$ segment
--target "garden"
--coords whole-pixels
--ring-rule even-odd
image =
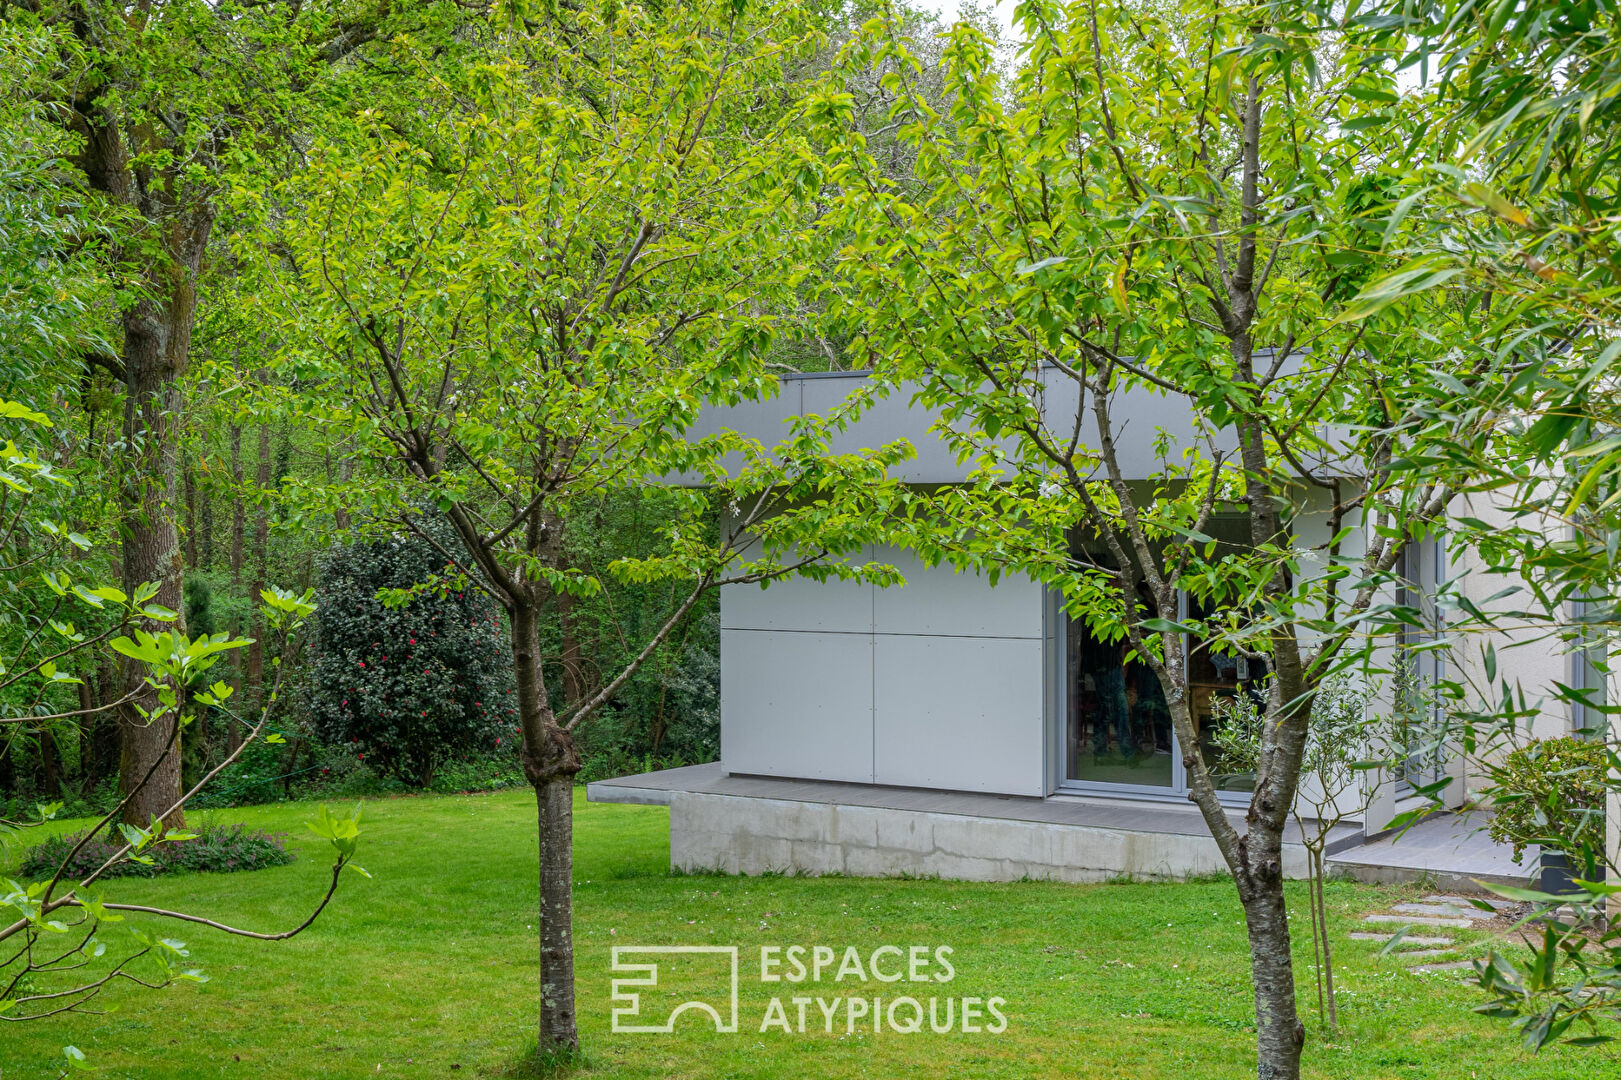
[[[670,873],[667,814],[662,808],[585,804],[576,804],[576,910],[582,1058],[559,1075],[601,1078],[968,1075],[986,1077],[1253,1076],[1253,1039],[1242,916],[1228,881],[1084,886],[774,876],[757,879]],[[6,1078],[55,1077],[64,1041],[80,1048],[110,1077],[534,1077],[534,806],[527,790],[478,795],[389,798],[364,804],[364,865],[370,875],[304,935],[276,946],[175,929],[210,981],[169,991],[158,1001],[136,987],[103,997],[104,1013],[5,1029]],[[724,1035],[699,1017],[668,1035],[611,1033],[610,949],[616,944],[704,944],[737,944],[747,956],[763,945],[804,943],[950,945],[956,995],[1004,996],[1004,1033],[902,1034],[861,1024],[852,1035],[842,1014],[832,1034],[813,1005],[804,1035],[789,1004],[790,1033],[757,1030],[771,989],[745,973],[741,1029]],[[1373,944],[1345,943],[1341,950],[1341,1029],[1308,1060],[1307,1077],[1557,1079],[1610,1067],[1611,1053],[1560,1047],[1534,1056],[1504,1027],[1473,1012],[1480,991],[1455,974],[1410,974]],[[190,905],[258,929],[294,920],[324,882],[323,844],[305,825],[313,806],[289,803],[235,810],[220,818],[287,835],[297,863],[243,874],[182,874],[120,888],[120,896],[162,906]],[[1420,893],[1334,882],[1327,889],[1333,929],[1341,940],[1362,913]],[[1491,941],[1470,934],[1466,955],[1483,956]],[[1303,886],[1290,892],[1302,920],[1307,902]],[[890,987],[869,980],[857,993],[890,993]],[[849,979],[821,996],[851,993]]]

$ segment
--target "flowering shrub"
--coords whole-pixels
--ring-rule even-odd
[[[285,834],[248,829],[243,825],[207,824],[187,830],[196,833],[195,838],[162,843],[147,850],[148,863],[125,859],[104,872],[103,877],[131,876],[148,877],[180,871],[227,872],[258,869],[289,864],[296,857],[284,847]],[[50,838],[27,850],[19,868],[25,879],[50,877],[84,834],[80,833]],[[100,867],[126,844],[124,838],[115,833],[103,833],[83,847],[65,870],[67,878],[80,879]]]
[[[377,774],[422,787],[431,787],[438,770],[451,759],[511,752],[517,737],[516,702],[502,621],[493,600],[462,581],[434,544],[413,536],[396,536],[335,549],[325,560],[317,590],[318,611],[306,697],[311,724],[319,738],[346,746]],[[440,543],[453,550],[454,539],[447,534]]]

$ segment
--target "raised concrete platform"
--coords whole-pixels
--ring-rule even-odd
[[[676,868],[756,874],[767,872],[844,873],[861,876],[934,876],[971,880],[1046,879],[1088,883],[1123,876],[1141,879],[1176,879],[1224,871],[1225,865],[1196,808],[1176,802],[1067,796],[1036,798],[733,775],[716,763],[597,782],[587,786],[591,801],[661,804],[671,807],[671,861]],[[1306,875],[1306,853],[1297,836],[1285,842],[1285,872],[1294,878]],[[1340,825],[1330,835],[1331,851],[1360,841],[1360,826]],[[1241,828],[1241,812],[1230,814]]]
[[[1046,879],[1085,882],[1114,878],[1177,879],[1225,871],[1226,867],[1196,807],[1172,801],[1063,795],[1037,798],[728,774],[720,762],[601,781],[587,785],[591,801],[669,805],[671,809],[671,861],[676,868],[755,874],[769,872],[844,873],[861,876],[934,876],[972,880]],[[1523,864],[1514,864],[1509,847],[1492,842],[1486,832],[1488,811],[1433,814],[1407,829],[1365,841],[1359,824],[1342,824],[1329,833],[1328,873],[1380,884],[1426,879],[1446,891],[1479,894],[1484,883],[1527,885],[1536,867],[1537,850],[1527,850]],[[1305,851],[1292,827],[1285,845],[1285,872],[1292,877],[1305,876]],[[1228,815],[1242,831],[1242,812],[1235,809]]]

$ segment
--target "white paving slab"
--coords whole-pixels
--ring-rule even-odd
[[[1406,969],[1412,972],[1419,973],[1430,973],[1469,970],[1473,970],[1473,963],[1469,960],[1450,963],[1419,965]]]

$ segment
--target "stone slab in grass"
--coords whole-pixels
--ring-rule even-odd
[[[1490,913],[1477,909],[1443,904],[1400,903],[1392,906],[1393,912],[1415,915],[1459,917],[1470,919],[1488,919],[1494,916]]]
[[[1432,973],[1469,970],[1473,970],[1473,963],[1469,961],[1458,961],[1449,963],[1418,965],[1406,969],[1415,973]]]
[[[1449,945],[1453,944],[1454,939],[1447,937],[1409,935],[1402,938],[1402,945],[1426,946]],[[1396,935],[1392,933],[1360,932],[1352,932],[1348,936],[1354,940],[1383,942],[1390,942]]]
[[[1474,926],[1473,921],[1467,918],[1411,915],[1379,913],[1367,916],[1362,920],[1366,923],[1376,923],[1427,926],[1470,929]]]
[[[1500,911],[1516,906],[1516,901],[1486,897],[1467,897],[1456,895],[1446,895],[1438,894],[1423,897],[1421,902],[1428,903],[1447,904],[1459,907],[1473,907],[1473,901],[1478,900],[1485,902],[1495,910]]]

